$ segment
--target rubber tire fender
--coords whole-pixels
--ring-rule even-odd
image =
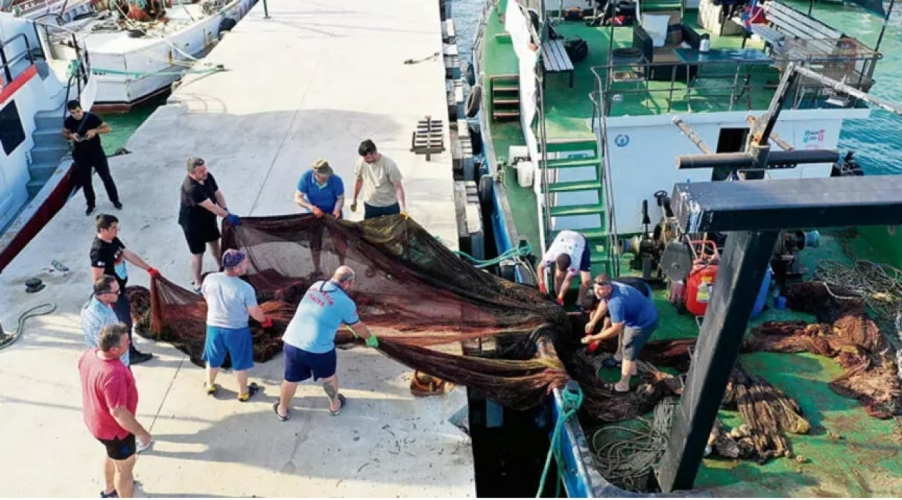
[[[482,98],[482,92],[483,90],[481,85],[477,84],[470,89],[466,104],[466,115],[469,119],[475,117],[479,111],[480,105]]]
[[[485,209],[491,208],[493,206],[494,184],[494,180],[492,174],[485,174],[480,177],[478,185],[478,198],[481,206]]]

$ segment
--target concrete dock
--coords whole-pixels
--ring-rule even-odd
[[[111,211],[120,218],[121,240],[169,278],[187,288],[190,281],[189,254],[176,219],[186,157],[205,157],[234,214],[260,216],[299,212],[292,198],[298,178],[317,158],[326,158],[344,180],[350,199],[358,142],[371,137],[382,153],[394,159],[402,171],[410,216],[449,244],[457,240],[438,0],[349,0],[338,3],[304,0],[268,0],[270,19],[265,19],[261,1],[205,60],[226,67],[227,72],[186,78],[169,101],[146,121],[127,144],[131,154],[110,159],[125,209],[115,212],[97,179],[98,213]],[[202,392],[203,371],[170,345],[138,339],[138,348],[155,354],[155,360],[133,367],[140,394],[138,417],[154,436],[153,448],[141,454],[135,469],[138,496],[195,497],[227,496],[475,497],[473,458],[469,437],[447,420],[467,402],[463,387],[437,398],[416,399],[409,392],[411,370],[368,348],[339,351],[338,375],[349,405],[337,419],[330,416],[319,384],[301,384],[289,422],[279,423],[271,410],[282,376],[282,355],[251,370],[251,378],[265,389],[248,404],[236,402],[234,378],[227,372],[218,378],[224,390],[214,399]],[[93,234],[93,217],[85,217],[82,193],[78,193],[0,276],[0,322],[9,334],[23,311],[39,303],[56,303],[56,312],[27,321],[22,339],[0,353],[0,471],[0,497],[92,497],[102,489],[102,446],[90,436],[83,422],[76,361],[84,349],[78,314],[92,291],[88,254]],[[443,120],[446,152],[430,158],[410,152],[411,134],[426,115]],[[47,287],[36,294],[25,294],[25,280],[39,276]],[[144,272],[131,266],[129,285],[148,285]],[[71,269],[66,273],[49,271],[54,259]],[[362,209],[352,213],[345,207],[348,219],[361,219]],[[214,268],[207,255],[206,270]]]

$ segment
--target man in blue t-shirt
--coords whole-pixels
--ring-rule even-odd
[[[356,305],[348,294],[356,281],[356,274],[349,266],[340,266],[329,281],[316,281],[305,293],[283,335],[285,361],[284,380],[281,387],[279,403],[274,403],[273,408],[280,421],[289,420],[289,403],[295,394],[298,383],[312,377],[316,380],[322,379],[322,385],[329,399],[331,415],[336,416],[341,413],[346,399],[339,392],[336,370],[337,360],[334,341],[338,328],[344,323],[356,334],[366,339],[366,346],[378,347],[378,340],[358,317]]]
[[[614,359],[622,362],[620,381],[608,388],[616,392],[628,392],[631,377],[637,374],[636,363],[640,351],[658,326],[658,314],[650,296],[644,294],[636,288],[625,284],[611,281],[607,275],[603,274],[596,277],[594,285],[594,292],[599,301],[598,306],[591,316],[586,328],[587,335],[581,341],[585,344],[619,336],[618,351]],[[609,312],[611,321],[605,321],[600,333],[594,335],[590,334]]]
[[[334,174],[333,170],[326,160],[320,159],[313,163],[311,170],[306,171],[300,178],[295,195],[295,203],[307,210],[319,219],[328,214],[341,219],[344,200],[344,187],[343,182],[339,176]],[[321,255],[324,224],[322,221],[315,221],[312,227],[310,247],[312,260],[314,267],[313,275],[314,279],[323,276],[321,265]],[[333,238],[332,242],[338,256],[340,265],[344,265],[344,243],[338,238]]]

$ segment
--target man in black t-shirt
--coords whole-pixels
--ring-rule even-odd
[[[114,308],[118,319],[127,326],[130,341],[132,337],[132,324],[130,303],[125,293],[128,277],[126,261],[146,271],[153,277],[159,276],[159,272],[150,266],[139,256],[125,247],[118,237],[119,221],[114,215],[101,214],[96,217],[95,224],[97,232],[91,248],[90,255],[92,271],[92,281],[96,281],[100,276],[107,275],[117,278],[120,294]],[[151,354],[138,352],[134,343],[130,342],[130,361],[132,365],[144,362],[152,358]]]
[[[99,135],[111,132],[111,127],[96,115],[89,112],[84,112],[78,100],[73,100],[66,103],[70,116],[65,119],[62,133],[63,137],[74,142],[73,158],[75,165],[74,175],[76,183],[82,187],[87,204],[86,215],[91,215],[95,209],[95,195],[92,183],[92,170],[96,170],[104,184],[105,189],[113,205],[118,209],[122,208],[116,185],[111,176],[107,158],[103,150]]]
[[[191,265],[193,280],[192,286],[195,292],[200,293],[202,278],[203,258],[207,245],[219,266],[221,260],[220,235],[217,223],[217,216],[228,220],[231,225],[240,225],[239,217],[228,212],[224,196],[212,174],[208,170],[204,159],[193,157],[188,159],[186,167],[188,173],[181,187],[179,221],[183,229],[192,256]]]

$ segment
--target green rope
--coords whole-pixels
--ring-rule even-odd
[[[549,450],[537,493],[535,498],[540,498],[544,489],[552,458],[554,457],[558,466],[558,497],[560,493],[559,487],[560,485],[560,479],[562,475],[561,468],[562,463],[560,445],[560,436],[565,422],[578,411],[583,401],[584,395],[579,385],[573,383],[573,385],[568,384],[561,392],[563,402],[562,406],[563,414],[559,416],[553,432]],[[570,389],[575,386],[575,390]]]
[[[213,68],[201,69],[189,69],[182,71],[170,71],[148,72],[124,71],[112,69],[92,68],[92,72],[95,74],[113,74],[140,77],[141,76],[178,76],[191,73],[198,74],[203,74],[224,71],[224,68],[218,67]]]
[[[478,259],[462,251],[453,252],[468,261],[478,268],[484,268],[493,266],[499,264],[504,261],[517,257],[526,257],[531,253],[532,249],[528,242],[525,245],[516,247],[508,250],[493,259],[483,260]]]

